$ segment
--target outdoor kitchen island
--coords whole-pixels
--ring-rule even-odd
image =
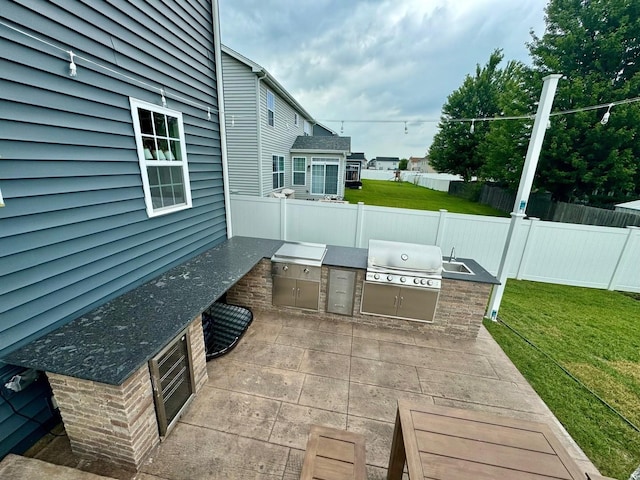
[[[464,261],[474,271],[473,282],[468,275],[444,272],[441,295],[434,323],[422,323],[359,314],[359,298],[366,266],[367,249],[329,246],[323,262],[319,311],[272,306],[270,258],[284,242],[257,238],[235,237],[98,307],[92,311],[8,354],[2,361],[47,373],[74,452],[89,459],[102,459],[137,470],[147,455],[160,442],[159,419],[157,400],[158,380],[152,380],[153,360],[174,344],[184,343],[188,365],[185,383],[188,387],[185,406],[205,382],[207,377],[201,315],[207,307],[226,294],[226,301],[257,309],[298,312],[324,319],[328,318],[424,331],[437,331],[470,337],[477,333],[494,278],[472,260]],[[328,273],[334,268],[356,272],[355,302],[352,316],[325,312]]]

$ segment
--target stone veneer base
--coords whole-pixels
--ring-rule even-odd
[[[65,426],[73,452],[80,457],[92,460],[104,460],[132,470],[137,470],[151,450],[160,442],[149,368],[146,363],[122,384],[116,386],[47,372],[48,377]],[[196,394],[207,380],[206,359],[201,317],[197,316],[187,329],[191,345],[195,390]]]
[[[484,283],[446,279],[442,279],[442,286],[434,321],[429,323],[363,314],[360,311],[363,284],[366,271],[358,269],[323,266],[320,295],[320,307],[318,311],[305,310],[272,305],[272,294],[271,261],[264,259],[228,291],[226,297],[227,303],[263,310],[280,312],[290,310],[299,314],[322,320],[328,319],[395,328],[427,333],[438,332],[459,337],[475,338],[482,322],[492,285]],[[342,270],[351,270],[356,272],[356,284],[353,317],[326,312],[327,282],[330,267]]]

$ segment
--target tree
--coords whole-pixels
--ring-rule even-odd
[[[553,109],[563,111],[594,105],[605,104],[640,95],[640,3],[636,0],[550,0],[546,10],[546,32],[541,38],[533,34],[529,47],[535,68],[542,74],[559,72],[567,77],[559,83]],[[556,117],[547,133],[540,160],[536,183],[550,190],[556,199],[566,201],[585,201],[604,194],[622,198],[630,194],[640,194],[640,140],[636,133],[640,118],[640,105],[635,103],[612,107],[609,121],[605,126],[599,123],[607,108]]]
[[[404,158],[399,161],[398,168],[400,170],[407,170],[408,163],[408,159]]]
[[[522,64],[510,61],[504,69],[497,68],[503,59],[502,51],[498,49],[491,54],[486,65],[482,69],[478,63],[474,77],[467,74],[461,87],[448,96],[439,125],[439,129],[428,152],[431,164],[437,171],[461,175],[465,181],[479,175],[485,162],[478,148],[485,138],[490,128],[487,122],[469,122],[451,121],[457,119],[493,117],[501,113],[500,98],[505,89],[513,85],[522,69]]]

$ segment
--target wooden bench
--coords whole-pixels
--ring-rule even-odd
[[[366,480],[365,453],[365,437],[356,433],[320,426],[312,425],[308,441],[300,478],[302,480],[312,480],[316,479],[329,480]]]

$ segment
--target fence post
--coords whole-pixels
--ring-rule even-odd
[[[521,280],[523,279],[524,270],[529,262],[531,255],[531,251],[535,250],[532,247],[534,235],[534,230],[539,224],[539,218],[533,217],[529,217],[529,221],[530,221],[524,245],[522,250],[518,267],[516,274],[516,279]]]
[[[640,234],[640,227],[636,226],[627,226],[628,232],[626,239],[620,254],[609,283],[607,289],[610,290],[614,290],[616,286],[620,273],[624,265],[626,265],[630,260],[630,251],[631,239],[639,234]]]
[[[280,239],[287,241],[287,210],[286,197],[280,199]]]
[[[449,210],[443,209],[438,210],[440,213],[437,230],[436,235],[436,239],[435,244],[442,248],[442,240],[444,235],[446,224],[446,217]]]
[[[364,216],[364,202],[358,202],[357,207],[357,213],[355,234],[354,241],[354,247],[358,248],[362,248],[362,239]]]

